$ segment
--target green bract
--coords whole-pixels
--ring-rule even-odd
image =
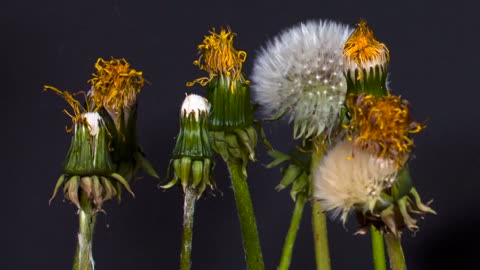
[[[243,129],[253,124],[253,108],[250,102],[250,88],[248,83],[242,74],[236,81],[230,76],[219,74],[219,75],[211,79],[207,85],[207,98],[211,105],[209,120],[209,129],[212,131],[217,131],[232,132],[239,129]]]
[[[375,226],[382,231],[391,232],[399,238],[403,229],[406,228],[413,231],[418,230],[417,221],[411,215],[417,215],[422,217],[427,214],[436,214],[436,212],[427,205],[423,203],[416,189],[412,184],[408,166],[405,166],[397,175],[396,179],[391,187],[382,192],[382,199],[377,201],[369,210],[366,206],[359,206],[356,208],[357,212],[357,218],[361,226],[360,232],[367,230],[371,224]]]
[[[79,197],[79,189],[83,190],[87,196],[95,205],[97,209],[101,209],[103,202],[110,199],[115,196],[120,200],[120,193],[122,185],[133,195],[129,185],[125,178],[115,172],[108,147],[109,138],[107,130],[102,118],[98,115],[98,123],[93,123],[93,125],[98,125],[98,131],[95,135],[91,133],[92,128],[92,123],[88,123],[83,114],[75,126],[73,132],[71,145],[66,157],[64,165],[64,171],[58,180],[53,193],[51,200],[55,197],[59,189],[62,185],[66,198],[80,208]]]
[[[387,95],[388,91],[386,86],[386,82],[388,71],[387,63],[382,65],[378,64],[373,67],[363,68],[357,68],[354,70],[346,70],[344,75],[346,79],[347,85],[347,95],[352,94],[359,94],[363,93],[370,94],[376,96],[383,96]]]
[[[250,102],[250,88],[248,83],[241,74],[236,81],[231,76],[220,74],[212,79],[207,85],[207,97],[211,105],[211,110],[209,116],[209,127],[212,146],[215,151],[220,154],[225,161],[241,162],[244,168],[243,172],[246,174],[245,168],[248,160],[254,161],[257,142],[257,133],[253,126],[253,107]]]
[[[288,155],[276,150],[270,150],[268,154],[275,160],[266,166],[268,168],[272,168],[284,162],[288,162],[282,169],[283,178],[276,187],[278,191],[282,190],[291,184],[291,188],[290,195],[295,202],[299,196],[309,199],[312,194],[310,179],[311,155],[310,151],[305,150],[295,147]]]
[[[137,116],[137,103],[126,109],[122,109],[118,116],[118,121],[114,120],[111,115],[103,106],[99,111],[105,121],[109,133],[111,137],[112,159],[113,162],[116,166],[116,172],[129,181],[133,179],[137,171],[142,168],[151,176],[158,178],[157,174],[150,163],[145,157],[145,156],[137,142],[137,130],[136,126]]]
[[[197,196],[200,197],[207,187],[214,188],[215,185],[212,172],[214,165],[212,158],[213,154],[210,143],[208,131],[208,116],[206,111],[196,111],[189,112],[183,111],[180,118],[180,129],[173,152],[173,158],[170,162],[169,169],[166,176],[170,178],[170,169],[172,165],[174,170],[174,175],[172,181],[161,187],[169,188],[176,184],[180,181],[184,190],[188,187],[195,189]]]

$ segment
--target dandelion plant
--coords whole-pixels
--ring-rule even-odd
[[[202,70],[208,72],[208,77],[202,77],[188,83],[187,86],[192,86],[197,83],[207,88],[207,98],[211,106],[208,125],[212,149],[221,156],[227,165],[231,177],[240,223],[246,260],[248,269],[264,269],[264,264],[253,207],[247,182],[247,165],[249,161],[255,161],[255,151],[257,143],[257,133],[254,127],[253,108],[250,99],[250,83],[245,77],[242,70],[242,66],[247,56],[246,52],[235,49],[233,45],[234,33],[229,30],[222,29],[217,33],[214,28],[198,47],[200,56],[194,63]]]
[[[138,169],[143,166],[145,170],[153,176],[157,176],[149,162],[145,158],[137,143],[136,134],[136,96],[143,86],[144,80],[141,72],[132,69],[125,59],[112,59],[108,62],[100,58],[95,65],[97,72],[91,80],[92,88],[87,94],[81,92],[86,99],[83,103],[75,99],[74,95],[67,91],[63,91],[51,86],[45,86],[45,90],[53,91],[65,99],[72,109],[71,111],[63,110],[71,118],[74,126],[66,131],[73,133],[71,145],[64,163],[63,172],[56,184],[51,201],[56,195],[59,189],[63,187],[66,198],[79,208],[79,224],[78,243],[73,266],[73,270],[94,270],[94,264],[92,250],[93,235],[97,212],[103,211],[102,206],[105,201],[115,197],[120,203],[122,187],[134,196],[128,181],[132,179]]]
[[[265,46],[255,62],[253,72],[253,88],[256,100],[262,107],[264,114],[271,120],[276,120],[287,114],[289,121],[293,123],[293,139],[302,139],[299,144],[288,156],[277,151],[271,151],[270,155],[276,159],[269,166],[270,168],[286,160],[289,164],[283,169],[283,178],[277,187],[279,191],[292,183],[292,198],[296,202],[290,228],[287,235],[280,263],[278,269],[289,269],[295,239],[305,202],[312,201],[312,210],[315,251],[317,262],[317,269],[330,269],[330,264],[326,223],[325,216],[321,207],[317,201],[311,199],[311,188],[312,174],[329,143],[335,140],[338,132],[342,108],[347,88],[346,81],[343,75],[343,64],[342,47],[351,32],[350,28],[345,25],[327,21],[310,21],[295,26],[281,33]]]
[[[400,243],[403,228],[417,230],[417,222],[411,215],[423,215],[436,212],[421,202],[419,195],[411,181],[408,165],[414,145],[411,135],[423,130],[425,125],[415,122],[410,114],[408,102],[399,96],[394,95],[388,90],[386,81],[390,56],[386,46],[374,38],[372,30],[367,26],[366,21],[362,20],[344,45],[345,75],[347,82],[347,95],[345,103],[347,113],[343,123],[345,138],[334,146],[320,163],[314,177],[314,197],[321,201],[326,211],[331,211],[345,223],[349,212],[355,211],[360,227],[357,233],[364,234],[371,228],[373,246],[376,269],[385,269],[381,261],[383,246],[382,238],[375,235],[383,234],[389,255],[392,270],[407,269]]]
[[[168,170],[173,166],[173,179],[165,185],[160,187],[167,189],[177,184],[181,184],[184,194],[184,213],[183,230],[180,260],[180,270],[188,270],[191,266],[191,259],[195,202],[203,193],[208,185],[211,189],[215,186],[212,173],[214,164],[213,157],[208,130],[208,114],[210,106],[205,98],[192,94],[186,96],[181,108],[180,117],[180,130],[173,153],[173,158],[170,163]],[[170,173],[167,173],[167,177],[170,177]]]

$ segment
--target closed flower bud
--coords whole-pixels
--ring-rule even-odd
[[[276,119],[287,113],[294,126],[294,139],[318,137],[323,131],[328,134],[337,126],[347,87],[343,72],[343,64],[342,47],[351,32],[350,28],[345,25],[327,21],[310,21],[295,26],[283,32],[272,40],[263,49],[255,62],[252,76],[255,101],[260,104],[266,116]]]
[[[127,181],[121,176],[115,173],[113,164],[111,158],[111,154],[108,148],[109,140],[109,135],[102,117],[96,112],[87,111],[90,108],[84,109],[76,99],[67,91],[61,91],[53,87],[47,86],[44,89],[53,91],[61,96],[71,105],[73,112],[67,114],[72,117],[73,126],[69,131],[73,132],[71,144],[64,163],[63,173],[58,180],[52,197],[50,201],[55,197],[58,190],[62,185],[66,198],[80,208],[79,197],[79,190],[83,190],[97,209],[101,209],[104,201],[120,193],[118,189],[123,186],[133,195]],[[116,189],[112,183],[116,183],[117,187]]]
[[[213,153],[211,149],[210,140],[208,130],[208,114],[210,106],[205,98],[193,94],[187,96],[184,101],[180,113],[180,130],[173,153],[173,159],[171,163],[173,167],[174,175],[172,181],[161,187],[168,188],[180,182],[184,191],[188,188],[196,189],[196,193],[199,198],[202,194],[207,186],[214,187],[214,183],[212,177],[213,163],[212,159]],[[169,172],[166,177],[170,177]]]
[[[371,29],[367,26],[367,22],[362,19],[357,25],[356,29],[350,36],[344,45],[345,74],[347,82],[347,94],[353,94],[365,93],[379,96],[386,95],[387,91],[386,82],[388,71],[388,63],[390,59],[389,51],[384,44],[376,40]]]
[[[107,145],[108,143],[108,133],[102,119],[98,113],[92,112],[81,114],[79,121],[75,125],[71,145],[66,158],[64,166],[64,172],[67,174],[83,175],[87,173],[97,172],[98,174],[107,175],[114,172],[114,166],[111,160]]]

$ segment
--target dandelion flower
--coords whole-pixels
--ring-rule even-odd
[[[128,115],[132,107],[136,106],[136,96],[141,90],[144,85],[143,73],[130,67],[130,64],[124,59],[117,59],[113,58],[109,61],[99,58],[95,64],[96,73],[93,74],[93,78],[88,81],[93,86],[89,93],[90,98],[94,103],[96,108],[105,108],[115,122],[118,130],[119,126],[118,121],[120,117],[124,117],[128,120]],[[127,115],[121,116],[123,111]]]
[[[143,77],[143,72],[133,69],[125,59],[117,59],[113,58],[109,61],[99,58],[95,64],[96,73],[94,73],[92,78],[88,81],[92,87],[88,94],[90,104],[97,113],[98,111],[103,118],[111,136],[112,158],[117,168],[117,172],[129,180],[133,179],[138,169],[143,168],[145,172],[154,177],[158,177],[150,162],[146,159],[137,142],[137,132],[136,128],[137,114],[137,95],[141,90],[144,85],[145,81]]]
[[[263,106],[264,114],[270,117],[278,117],[286,113],[290,114],[290,121],[294,121],[294,138],[317,136],[324,131],[330,132],[338,122],[341,107],[343,103],[347,87],[343,72],[343,56],[342,47],[351,32],[349,27],[342,24],[326,21],[310,21],[293,27],[283,32],[264,47],[254,64],[252,79],[252,86],[256,102]]]
[[[376,156],[396,161],[398,167],[402,166],[414,145],[413,141],[409,136],[410,134],[417,133],[424,129],[425,126],[413,121],[408,108],[408,102],[398,96],[390,95],[378,97],[362,94],[358,97],[352,94],[347,99],[346,105],[352,115],[352,119],[347,127],[347,135],[354,145],[366,150]]]
[[[205,36],[203,42],[198,47],[200,57],[192,63],[197,66],[202,70],[209,72],[209,77],[198,78],[192,82],[187,83],[187,86],[192,86],[196,83],[206,86],[213,78],[219,75],[232,76],[234,82],[240,78],[242,70],[242,65],[245,60],[247,55],[245,51],[239,51],[234,48],[233,43],[233,38],[237,35],[229,30],[222,29],[217,34],[214,28],[210,33],[210,35]],[[231,91],[235,90],[232,84]]]

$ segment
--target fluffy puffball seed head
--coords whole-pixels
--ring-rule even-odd
[[[360,207],[364,210],[368,210],[372,211],[377,201],[381,200],[381,192],[392,185],[395,180],[397,172],[397,167],[394,161],[373,156],[368,152],[360,148],[356,147],[348,140],[344,140],[335,145],[322,160],[314,174],[314,198],[318,200],[322,201],[322,205],[326,211],[333,211],[333,216],[336,217],[342,213],[342,221],[345,222],[348,212],[354,207]]]
[[[95,112],[87,112],[82,115],[83,118],[86,122],[88,124],[90,136],[94,137],[98,134],[100,126],[103,120],[99,113]]]
[[[347,87],[343,73],[343,45],[352,31],[347,25],[326,21],[310,21],[295,26],[286,30],[276,37],[265,46],[255,61],[252,76],[252,87],[256,102],[262,105],[265,115],[270,117],[285,112],[290,113],[290,121],[294,121],[305,131],[303,135],[317,135],[323,131],[331,129],[337,122],[341,106],[343,102]]]
[[[208,113],[210,109],[210,105],[207,100],[203,97],[198,95],[192,94],[188,95],[186,95],[186,97],[183,102],[181,109],[181,115],[185,117],[186,116],[192,112],[193,112],[196,118],[197,120],[198,118],[200,113],[204,112],[208,114]]]

